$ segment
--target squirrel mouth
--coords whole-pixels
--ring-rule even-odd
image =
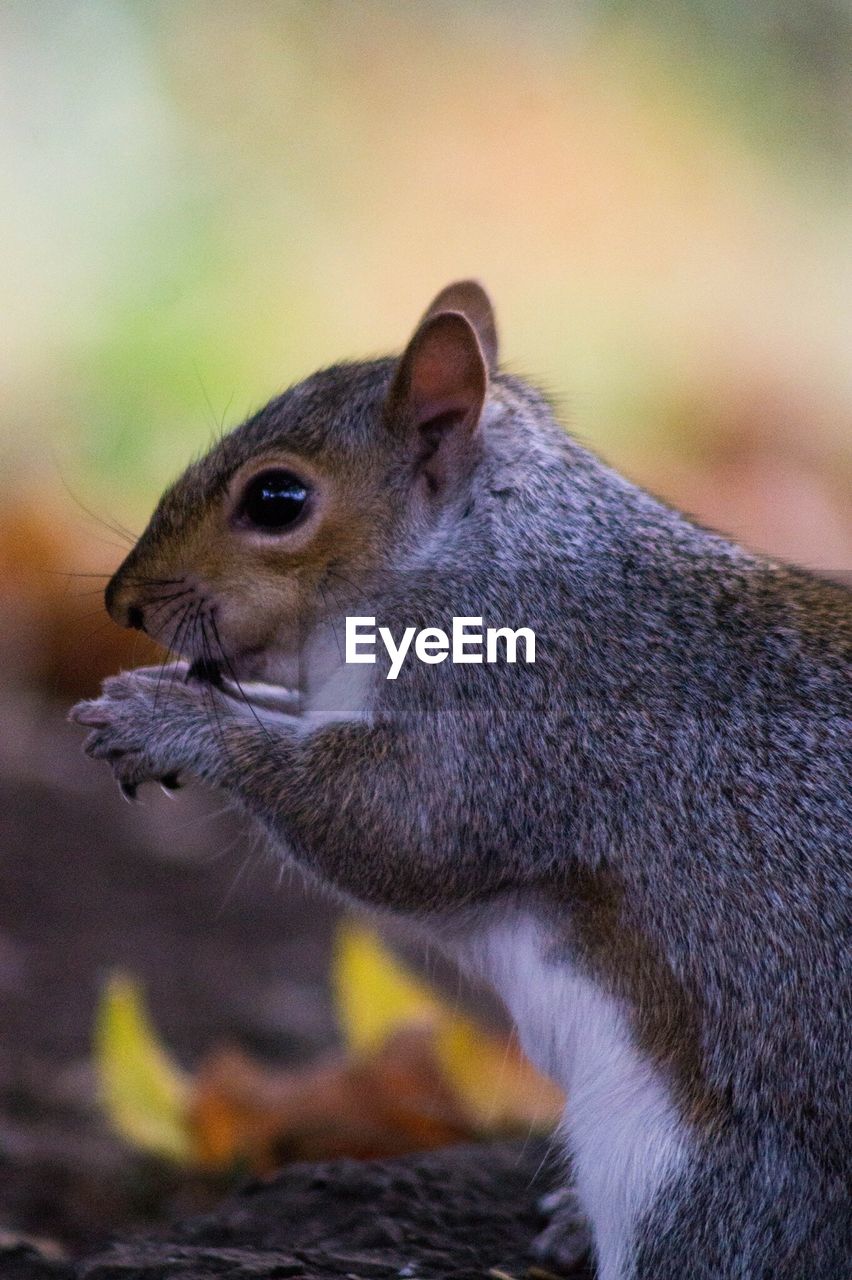
[[[209,684],[218,689],[222,688],[222,664],[212,659],[196,658],[189,667],[186,674],[186,683],[193,682]]]
[[[240,680],[229,664],[209,659],[198,658],[193,661],[186,672],[186,680],[210,685],[228,697],[259,710],[293,713],[297,709],[299,694],[297,689],[264,681],[246,679]]]

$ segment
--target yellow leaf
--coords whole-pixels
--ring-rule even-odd
[[[338,1017],[348,1049],[360,1056],[377,1050],[395,1030],[413,1023],[436,1023],[441,1015],[441,1005],[432,993],[400,965],[371,930],[346,921],[338,928],[332,975]]]
[[[515,1040],[490,1034],[475,1021],[451,1009],[399,963],[372,931],[351,922],[340,925],[332,977],[338,1015],[350,1051],[365,1056],[379,1049],[393,1033],[413,1024],[427,1024],[433,1029],[435,1056],[474,1123],[490,1133],[532,1128],[549,1129],[558,1121],[563,1105],[563,1095],[554,1083],[537,1072],[522,1054]]]
[[[94,1042],[94,1060],[98,1076],[102,1103],[113,1128],[135,1146],[179,1162],[187,1162],[192,1154],[187,1120],[190,1088],[187,1078],[171,1060],[160,1044],[146,1012],[138,984],[124,974],[114,974],[106,985],[97,1012]]]
[[[490,1134],[525,1130],[550,1131],[558,1122],[564,1108],[564,1095],[554,1082],[537,1071],[523,1054],[514,1037],[498,1036],[489,1033],[473,1021],[461,1016],[448,1014],[438,1027],[436,1037],[436,1056],[476,1124]]]

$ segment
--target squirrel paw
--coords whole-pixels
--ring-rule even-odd
[[[560,1273],[576,1273],[590,1265],[590,1256],[592,1241],[591,1230],[573,1188],[562,1188],[542,1197],[539,1203],[539,1210],[549,1219],[548,1224],[532,1242],[531,1253],[540,1262]]]
[[[179,786],[181,772],[196,765],[199,745],[207,736],[203,731],[209,725],[198,688],[173,680],[159,668],[142,668],[105,679],[99,698],[78,703],[70,712],[69,719],[92,730],[83,745],[90,758],[107,760],[123,794],[129,801],[135,798],[137,789],[144,781],[155,780],[171,792]]]

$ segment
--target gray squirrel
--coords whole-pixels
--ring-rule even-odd
[[[847,1280],[852,1273],[852,1092],[850,1088],[850,594],[842,587],[747,551],[696,524],[612,471],[558,425],[546,400],[522,380],[498,371],[496,326],[487,294],[467,280],[441,291],[400,357],[335,365],[291,388],[223,438],[164,494],[143,535],[107,586],[106,607],[118,623],[142,629],[180,657],[172,669],[145,668],[106,679],[100,698],[78,704],[71,717],[88,728],[87,754],[109,762],[126,795],[150,778],[174,788],[189,773],[222,790],[263,826],[280,853],[347,900],[406,920],[501,993],[530,1057],[567,1091],[563,1131],[572,1179],[545,1243],[566,1268],[592,1250],[600,1280]],[[391,681],[379,651],[374,665],[344,661],[342,627],[355,614],[399,631],[443,627],[456,616],[535,633],[535,662],[408,661]]]

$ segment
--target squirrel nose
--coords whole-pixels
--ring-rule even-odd
[[[105,607],[111,618],[120,626],[145,631],[144,615],[142,609],[136,604],[121,600],[119,596],[120,586],[117,574],[108,583],[105,592]]]

